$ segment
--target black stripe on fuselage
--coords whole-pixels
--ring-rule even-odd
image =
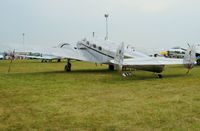
[[[90,47],[83,44],[82,45],[88,48],[101,54],[111,58],[114,59],[114,57],[101,52]]]

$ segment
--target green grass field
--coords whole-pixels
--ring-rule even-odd
[[[122,130],[176,130],[180,131],[191,130],[200,130],[200,67],[194,68],[189,75],[186,75],[186,69],[181,66],[168,66],[164,72],[162,79],[155,78],[154,74],[147,72],[137,71],[134,76],[125,78],[121,77],[117,72],[111,72],[107,70],[107,66],[102,66],[98,65],[97,68],[94,64],[83,62],[72,62],[72,72],[68,73],[63,71],[64,67],[64,63],[42,63],[33,60],[29,61],[14,61],[10,74],[7,73],[9,61],[0,61],[0,130],[60,130],[79,130],[109,130],[107,131]]]

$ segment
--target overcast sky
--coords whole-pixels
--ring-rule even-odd
[[[56,45],[60,42],[75,42],[85,37],[90,37],[93,31],[100,37],[105,37],[105,21],[104,14],[109,12],[109,39],[113,41],[130,43],[137,46],[159,48],[166,48],[176,46],[185,46],[186,42],[193,43],[200,43],[200,0],[0,0],[0,44],[9,44],[22,43],[22,33],[25,32],[25,45],[46,45],[51,46]]]

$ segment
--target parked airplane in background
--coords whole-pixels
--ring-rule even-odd
[[[4,53],[0,53],[0,60],[3,60],[4,58]]]
[[[179,47],[175,47],[167,50],[164,50],[160,52],[157,54],[155,55],[162,56],[169,58],[184,58],[185,56],[185,54],[187,50],[183,48]],[[200,45],[195,45],[196,51],[196,61],[197,65],[200,65]]]
[[[183,48],[179,47],[172,47],[174,48],[170,48],[170,49],[159,52],[160,55],[170,58],[184,58],[185,54],[187,50]]]

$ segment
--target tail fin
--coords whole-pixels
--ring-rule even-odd
[[[188,72],[189,74],[189,70],[193,68],[196,61],[196,49],[195,45],[191,45],[193,46],[189,46],[184,57],[184,63],[186,68],[188,68]]]
[[[118,71],[122,71],[124,56],[124,43],[121,43],[118,48],[116,52],[116,54],[114,60],[117,66]]]

